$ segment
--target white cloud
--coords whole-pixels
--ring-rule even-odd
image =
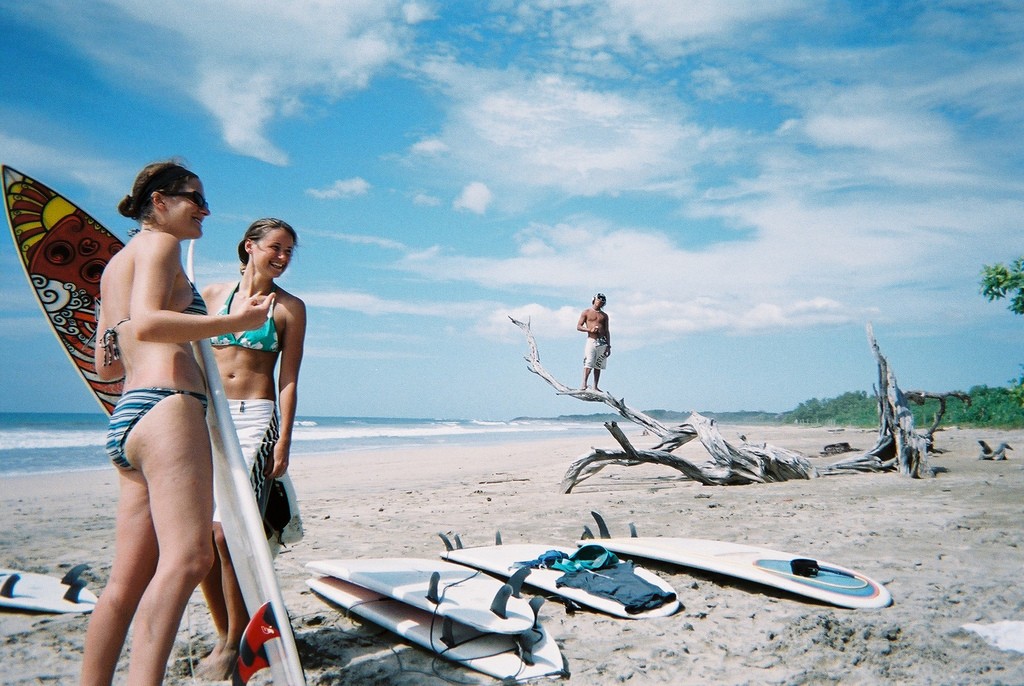
[[[405,315],[434,316],[443,316],[448,313],[444,304],[427,305],[407,300],[391,300],[368,293],[352,291],[336,291],[332,292],[321,291],[302,294],[302,298],[308,306],[353,311],[375,316],[396,314]]]
[[[333,100],[366,87],[378,72],[402,58],[410,42],[409,24],[430,18],[425,5],[389,0],[296,0],[286,3],[252,3],[245,0],[225,0],[213,4],[196,0],[177,2],[170,13],[163,5],[125,0],[81,8],[70,14],[58,0],[40,0],[35,7],[22,10],[75,44],[118,83],[132,82],[160,97],[189,97],[216,119],[226,144],[234,151],[276,165],[287,164],[289,155],[270,140],[269,130],[277,120],[304,114],[310,100]]]
[[[402,7],[402,13],[405,21],[409,24],[416,24],[436,19],[437,16],[433,8],[422,2],[407,2]]]
[[[441,205],[441,199],[426,193],[418,192],[413,195],[412,200],[414,204],[419,206],[436,207]]]
[[[772,20],[795,13],[807,14],[814,5],[804,0],[775,0],[771,2],[747,2],[727,1],[707,3],[681,3],[676,0],[608,0],[606,11],[599,13],[604,31],[610,34],[623,36],[618,41],[625,45],[632,36],[660,50],[673,54],[695,50],[694,42],[711,40],[718,41],[739,31],[749,31]]]
[[[404,252],[408,250],[407,246],[401,242],[376,236],[368,235],[337,233],[313,232],[308,232],[312,235],[317,235],[344,242],[356,245],[369,245],[378,247],[383,249],[400,251]]]
[[[460,195],[453,203],[453,207],[458,210],[467,210],[474,213],[482,215],[486,212],[493,198],[493,194],[484,183],[478,182],[472,182],[464,187]]]
[[[492,185],[501,183],[521,193],[524,189],[552,189],[573,195],[590,196],[640,190],[675,188],[699,159],[700,128],[687,121],[683,105],[649,94],[640,95],[614,90],[600,90],[563,76],[548,74],[522,75],[433,62],[425,67],[427,74],[453,93],[448,117],[440,138],[450,150],[445,160],[461,169],[471,169]]]
[[[448,151],[448,146],[442,140],[435,138],[429,138],[417,142],[411,147],[411,151],[416,154],[425,155],[437,155]]]
[[[130,189],[136,170],[115,162],[95,156],[83,151],[70,151],[64,147],[52,147],[19,135],[5,133],[0,129],[0,150],[3,154],[3,163],[27,174],[48,185],[55,185],[58,180],[69,177],[89,188],[120,197]]]
[[[481,318],[476,327],[478,333],[489,338],[502,339],[518,338],[522,336],[511,322],[510,317],[529,324],[534,331],[544,331],[547,338],[565,338],[575,334],[575,326],[583,307],[577,308],[566,306],[553,309],[537,303],[528,304],[500,308],[490,312]]]
[[[306,194],[317,199],[330,200],[334,199],[349,198],[367,194],[371,186],[368,182],[360,177],[354,177],[349,179],[337,180],[325,189],[307,189]]]
[[[439,301],[384,298],[370,293],[355,291],[318,291],[300,294],[307,306],[336,310],[353,311],[372,316],[400,315],[404,317],[415,316],[443,319],[481,319],[500,306],[491,301],[457,301],[447,300]]]

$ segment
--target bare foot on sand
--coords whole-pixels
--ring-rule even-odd
[[[195,675],[202,679],[213,681],[221,681],[231,678],[232,673],[238,657],[238,650],[229,648],[219,642],[207,657],[201,659]]]

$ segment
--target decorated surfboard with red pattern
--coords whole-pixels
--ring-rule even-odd
[[[110,258],[123,247],[123,243],[83,210],[47,186],[5,165],[2,169],[6,215],[23,268],[38,302],[62,347],[107,414],[111,412],[121,392],[121,381],[104,382],[96,375],[93,350],[96,340],[96,313],[102,272]]]

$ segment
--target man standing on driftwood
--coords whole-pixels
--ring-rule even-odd
[[[593,369],[594,375],[594,391],[600,391],[599,382],[601,371],[605,368],[607,358],[611,353],[609,318],[603,310],[606,300],[604,293],[597,293],[592,300],[592,306],[581,313],[576,330],[587,333],[587,338],[584,355],[583,384],[581,390],[587,390],[590,374]]]

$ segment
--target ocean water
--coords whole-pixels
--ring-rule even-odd
[[[433,445],[481,445],[567,436],[585,436],[607,435],[600,421],[531,419],[508,421],[453,420],[337,417],[298,417],[293,431],[292,460],[300,460],[303,455],[361,450],[384,450]],[[59,473],[113,468],[105,454],[107,419],[103,414],[0,413],[0,477],[19,474]],[[580,452],[590,445],[583,440]]]

